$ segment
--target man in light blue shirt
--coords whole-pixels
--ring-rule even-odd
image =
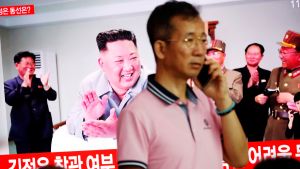
[[[146,87],[147,75],[142,68],[139,55],[137,50],[136,39],[135,35],[131,32],[126,30],[112,30],[99,33],[96,39],[100,54],[98,61],[101,70],[92,73],[83,80],[81,84],[78,101],[73,108],[66,122],[70,134],[83,138],[89,137],[114,138],[116,137],[116,131],[117,117],[122,109],[139,93]]]

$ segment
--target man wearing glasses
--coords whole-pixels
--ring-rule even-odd
[[[146,168],[151,169],[164,168],[177,169],[221,168],[223,159],[234,167],[243,167],[248,162],[247,151],[247,140],[234,110],[235,104],[229,96],[226,80],[218,64],[211,59],[205,61],[207,41],[203,22],[197,9],[190,4],[185,2],[169,1],[164,4],[156,7],[149,17],[147,24],[147,32],[154,52],[156,63],[156,74],[149,75],[147,88],[138,95],[122,110],[119,117],[117,133],[119,169],[139,169]],[[196,78],[205,64],[209,67],[208,74],[212,76],[205,87],[200,90],[200,85]],[[197,86],[190,88],[187,84],[188,78],[193,78]]]
[[[207,51],[207,57],[212,59],[216,61],[221,67],[222,71],[226,78],[228,87],[229,87],[229,94],[232,99],[237,103],[239,103],[243,97],[243,89],[242,76],[240,72],[234,71],[226,68],[224,64],[226,55],[225,51],[226,43],[220,40],[213,40],[210,47]]]
[[[288,121],[288,113],[289,109],[287,105],[288,102],[292,102],[295,94],[300,91],[300,34],[296,32],[288,30],[285,35],[282,42],[279,42],[280,46],[279,52],[280,58],[282,62],[282,67],[276,68],[272,70],[271,75],[266,88],[269,89],[277,89],[278,92],[274,93],[268,97],[262,94],[256,96],[255,101],[260,104],[265,104],[268,98],[270,100],[270,106],[271,114],[268,120],[265,132],[264,139],[267,140],[277,140],[288,139],[285,135],[285,131],[287,127]]]

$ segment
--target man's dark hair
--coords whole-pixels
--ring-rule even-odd
[[[264,45],[262,45],[258,43],[252,43],[248,45],[245,49],[245,55],[247,52],[249,47],[254,46],[256,46],[260,48],[260,51],[263,56],[265,50],[263,46]]]
[[[18,53],[14,56],[14,63],[20,63],[21,59],[27,57],[31,57],[35,63],[35,58],[36,58],[35,54],[28,51],[22,51]]]
[[[147,30],[151,45],[152,45],[152,50],[153,48],[154,42],[158,40],[165,40],[169,39],[171,35],[174,28],[171,24],[171,19],[177,16],[183,17],[184,19],[188,19],[192,18],[199,17],[199,13],[197,9],[192,5],[186,2],[170,1],[167,2],[157,7],[151,13],[147,23]]]
[[[98,47],[99,51],[104,50],[108,49],[107,48],[106,44],[109,42],[112,42],[120,40],[128,40],[133,42],[135,46],[137,46],[136,42],[136,38],[135,34],[130,31],[126,30],[118,29],[119,30],[114,29],[113,30],[105,31],[106,32],[101,32],[97,35],[96,40]]]

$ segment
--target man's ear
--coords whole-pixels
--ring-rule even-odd
[[[20,63],[15,63],[15,67],[18,68],[19,64]]]
[[[101,67],[99,68],[103,68],[103,60],[101,54],[98,58],[98,65]]]
[[[156,55],[158,59],[163,59],[165,58],[166,44],[165,42],[161,40],[158,40],[154,42],[154,50]]]

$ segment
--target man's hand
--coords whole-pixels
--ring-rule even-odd
[[[46,91],[49,90],[50,86],[49,85],[49,72],[47,73],[42,75],[41,78],[40,78],[44,88]]]
[[[255,97],[255,102],[259,104],[263,105],[267,102],[268,98],[268,97],[263,94],[260,94]]]
[[[212,60],[208,59],[205,62],[205,64],[209,65],[209,73],[211,76],[211,78],[205,87],[202,88],[203,92],[208,96],[212,98],[215,102],[216,108],[220,111],[227,112],[227,110],[231,110],[225,115],[221,116],[221,120],[223,141],[222,143],[223,149],[223,159],[231,165],[241,167],[247,163],[248,159],[248,146],[246,137],[236,114],[234,110],[230,108],[235,105],[229,95],[229,90],[227,85],[227,81],[225,76],[222,72],[219,64]],[[195,82],[197,86],[199,82]]]
[[[257,70],[252,73],[247,86],[248,88],[254,85],[257,85],[259,81],[259,74]]]
[[[289,110],[288,113],[289,120],[288,127],[290,129],[292,129],[294,117],[294,114],[290,113],[293,111],[291,110]]]
[[[291,93],[287,92],[280,92],[276,99],[277,99],[278,104],[279,103],[283,103],[292,102],[294,97]]]
[[[106,95],[103,96],[102,99],[98,99],[100,98],[97,96],[95,91],[90,91],[85,93],[84,98],[82,102],[83,109],[85,110],[85,117],[84,115],[85,121],[96,120],[100,117],[105,113],[105,109],[108,102],[108,96]]]
[[[111,138],[116,138],[116,134],[117,124],[118,119],[114,108],[113,107],[110,111],[110,116],[105,120],[92,120],[84,122],[82,126],[84,135],[86,135],[90,137],[94,137]]]
[[[28,68],[23,77],[23,83],[20,85],[23,87],[31,87],[31,84],[32,80],[31,82],[32,78],[29,76],[31,76],[30,71],[30,69]]]
[[[232,105],[232,102],[229,95],[229,90],[227,85],[227,81],[218,63],[211,59],[207,59],[205,62],[205,64],[209,65],[209,71],[208,71],[211,77],[211,78],[205,87],[203,88],[202,89],[205,94],[210,97],[215,101],[216,105],[219,110],[222,110],[230,106],[231,103]],[[200,83],[197,80],[195,84],[199,86]]]

